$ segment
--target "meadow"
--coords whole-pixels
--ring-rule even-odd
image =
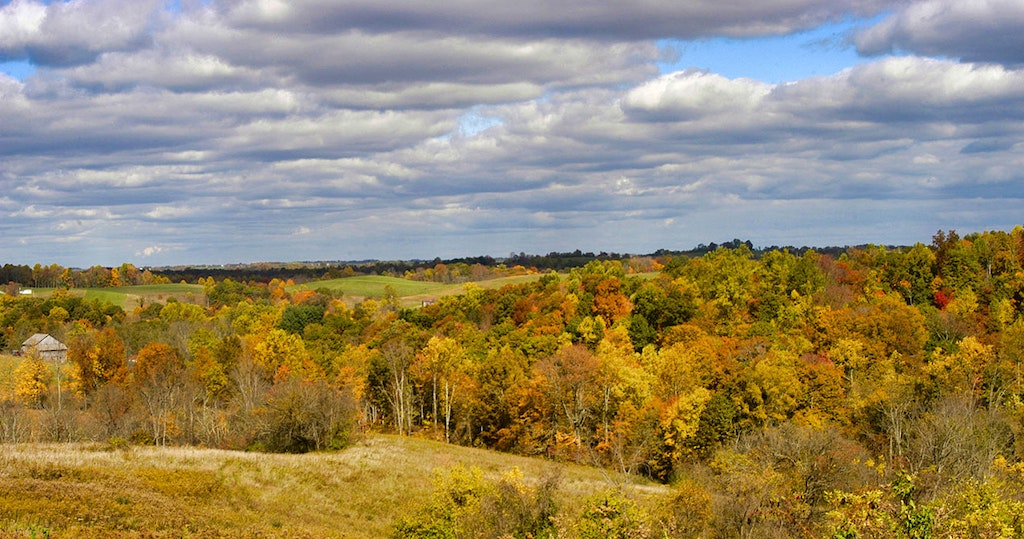
[[[521,471],[526,485],[557,472],[560,476],[557,497],[560,515],[573,515],[586,497],[607,491],[624,480],[597,469],[456,446],[423,439],[371,434],[339,452],[296,455],[251,453],[183,447],[167,448],[101,444],[0,444],[0,537],[266,537],[371,538],[388,536],[397,520],[418,510],[431,496],[436,475],[454,467],[477,467],[487,479],[496,479],[512,469]],[[623,489],[639,502],[654,505],[669,495],[668,487],[646,483],[626,485]]]
[[[394,291],[400,304],[404,307],[413,307],[421,305],[425,301],[431,301],[443,296],[463,293],[466,287],[466,283],[452,284],[412,280],[386,276],[366,275],[310,282],[286,287],[289,292],[301,290],[313,290],[323,288],[341,292],[346,302],[352,305],[369,298],[378,299],[384,297],[389,286]],[[491,279],[472,282],[478,287],[488,289],[497,289],[509,284],[517,284],[534,281],[539,278],[539,274],[532,274]]]
[[[73,288],[69,290],[72,295],[111,303],[129,311],[137,307],[148,305],[155,302],[164,303],[170,298],[174,298],[179,301],[191,303],[201,302],[204,295],[204,290],[202,286],[194,284],[176,283],[178,284],[139,285],[99,288]],[[33,288],[32,297],[49,297],[56,290],[52,288]]]
[[[366,299],[381,299],[388,293],[388,286],[394,292],[400,305],[404,307],[415,307],[443,296],[464,293],[466,284],[446,284],[434,282],[418,281],[395,277],[372,275],[357,276],[310,282],[287,286],[286,290],[290,293],[301,290],[314,290],[323,288],[341,292],[346,303],[353,306]],[[165,303],[170,297],[182,302],[204,304],[205,298],[203,286],[195,284],[174,283],[155,285],[140,285],[102,288],[74,288],[69,291],[72,295],[111,303],[128,311],[154,303]],[[539,275],[534,274],[498,278],[473,282],[479,287],[488,289],[537,280]],[[48,298],[53,292],[53,288],[34,288],[32,296]]]

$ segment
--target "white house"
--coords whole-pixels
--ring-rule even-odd
[[[24,342],[21,348],[21,354],[27,356],[35,353],[42,359],[57,362],[62,362],[66,361],[68,347],[64,344],[49,334],[42,334],[38,333],[33,335]]]

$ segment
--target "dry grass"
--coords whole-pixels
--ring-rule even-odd
[[[328,537],[365,538],[386,536],[396,519],[419,506],[430,494],[435,471],[457,465],[477,467],[492,478],[516,466],[529,482],[556,471],[562,475],[560,498],[569,509],[582,498],[612,486],[603,471],[416,439],[373,435],[340,452],[302,455],[276,455],[187,448],[130,447],[117,449],[101,445],[0,445],[0,537]],[[632,488],[643,496],[661,498],[668,492],[661,486],[644,485]]]

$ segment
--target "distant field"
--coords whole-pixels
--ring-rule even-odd
[[[347,296],[354,296],[368,298],[378,298],[383,296],[385,288],[390,285],[398,296],[405,296],[421,294],[445,288],[443,284],[429,282],[413,281],[401,278],[382,276],[356,276],[350,277],[310,282],[286,288],[290,291],[324,288],[341,292]]]
[[[290,291],[325,288],[342,292],[348,303],[356,303],[367,298],[382,298],[386,288],[389,284],[394,290],[403,306],[418,306],[424,300],[435,299],[442,296],[463,293],[466,284],[445,284],[433,282],[415,281],[401,278],[382,276],[357,276],[320,281],[314,281],[286,288]],[[539,279],[540,275],[524,275],[473,282],[482,288],[499,288],[507,284],[527,282]]]
[[[99,289],[87,289],[86,298],[99,297],[127,309],[133,309],[141,305],[143,306],[153,302],[166,303],[167,298],[174,297],[180,301],[193,303],[204,298],[204,290],[201,285],[189,284],[164,284],[160,285],[145,285],[118,287]]]
[[[163,284],[161,285],[144,285],[102,288],[71,288],[70,293],[76,296],[107,301],[128,310],[134,309],[136,307],[154,302],[165,303],[168,298],[174,297],[180,301],[193,302],[198,298],[202,299],[204,292],[202,286],[191,284]],[[33,288],[31,297],[49,297],[56,290],[52,288]]]
[[[462,294],[466,284],[445,284],[433,282],[414,281],[402,278],[382,276],[355,276],[351,277],[304,283],[287,287],[290,292],[323,288],[341,291],[347,303],[353,305],[367,298],[379,299],[384,296],[385,288],[390,285],[394,290],[403,306],[412,307],[420,305],[422,301],[436,299],[442,296]],[[145,285],[102,288],[75,288],[70,291],[72,295],[109,302],[128,310],[155,302],[166,303],[167,299],[173,297],[183,302],[202,303],[204,294],[202,285],[180,284]],[[540,278],[541,274],[533,274],[492,279],[474,282],[476,286],[487,289],[493,289],[508,285],[535,281]],[[35,288],[32,297],[48,297],[54,292],[53,288]]]

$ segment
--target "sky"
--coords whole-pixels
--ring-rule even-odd
[[[1024,0],[472,0],[70,0],[0,0],[0,263],[145,266],[311,260],[424,259],[562,251],[644,253],[740,238],[761,247],[928,243],[939,229],[964,233],[1011,229],[1022,222],[1024,188]]]

